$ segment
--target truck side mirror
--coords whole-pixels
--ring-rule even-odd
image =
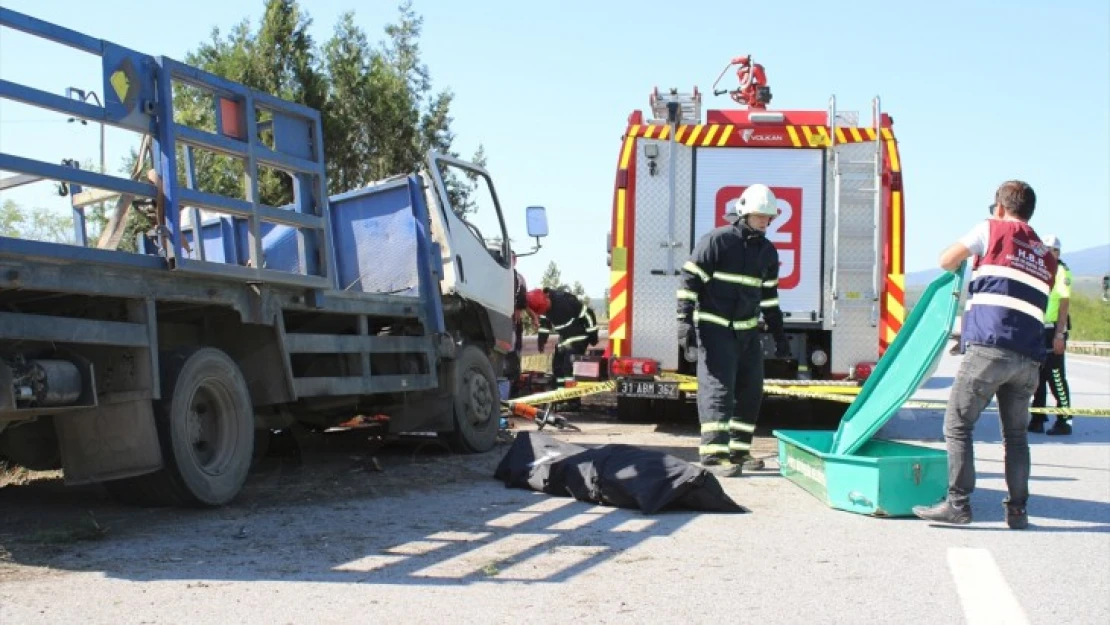
[[[534,238],[541,238],[548,236],[548,228],[545,208],[542,206],[530,206],[526,208],[526,223],[528,235]]]

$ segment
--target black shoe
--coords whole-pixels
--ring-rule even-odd
[[[972,515],[970,507],[966,508],[957,508],[953,506],[946,500],[932,506],[915,506],[912,510],[916,516],[925,520],[953,524],[970,524],[972,521]]]
[[[1007,504],[1003,504],[1005,508],[1005,520],[1010,529],[1026,529],[1028,526],[1028,516],[1024,506],[1015,506]]]
[[[1072,427],[1068,420],[1064,419],[1057,419],[1051,428],[1045,433],[1049,435],[1072,435]]]
[[[1044,433],[1045,430],[1044,427],[1046,419],[1038,416],[1034,416],[1031,420],[1028,427],[1028,431],[1032,433]]]
[[[740,455],[729,458],[731,463],[741,466],[743,470],[748,471],[762,470],[766,467],[765,462],[761,459],[747,455],[739,456]]]

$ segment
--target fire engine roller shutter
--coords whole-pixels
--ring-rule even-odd
[[[678,364],[677,323],[676,317],[677,303],[676,294],[679,283],[678,271],[689,256],[690,212],[693,179],[691,173],[693,149],[682,145],[675,145],[675,205],[674,234],[678,247],[666,247],[669,236],[670,181],[669,168],[670,144],[666,141],[639,138],[636,149],[641,151],[636,163],[635,230],[633,242],[635,246],[635,262],[633,268],[634,291],[631,309],[632,323],[631,356],[658,359],[664,369],[676,369]],[[649,158],[642,157],[645,145],[658,145],[658,154],[654,168]],[[668,255],[673,257],[673,273],[666,276]]]
[[[695,240],[722,223],[726,204],[734,202],[748,185],[760,183],[768,185],[778,197],[780,214],[768,230],[768,237],[776,246],[780,257],[779,300],[783,312],[790,314],[785,320],[809,321],[812,313],[822,314],[821,277],[823,248],[822,231],[823,189],[823,150],[812,149],[738,148],[698,148],[696,180]]]

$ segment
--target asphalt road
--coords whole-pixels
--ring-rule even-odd
[[[650,516],[507,488],[490,477],[502,451],[478,457],[447,456],[406,467],[388,461],[384,473],[343,470],[327,488],[337,491],[393,475],[407,482],[438,465],[452,478],[414,488],[329,497],[325,491],[287,506],[274,501],[285,488],[277,484],[270,499],[256,497],[219,511],[174,513],[97,507],[113,531],[98,540],[63,540],[35,546],[27,535],[42,535],[42,522],[10,514],[16,505],[46,516],[104,505],[88,492],[31,486],[0,490],[0,554],[9,560],[0,570],[0,623],[570,623],[952,623],[1110,623],[1110,418],[1077,418],[1072,438],[1033,437],[1032,527],[1023,533],[1006,529],[1002,516],[1004,486],[997,418],[987,412],[977,434],[978,487],[974,499],[976,523],[960,528],[938,527],[916,519],[879,519],[833,510],[774,471],[723,481],[728,494],[753,512],[741,515],[671,513]],[[656,446],[691,459],[695,430],[624,425],[609,420],[581,418],[584,434],[566,436],[576,442],[623,442]],[[1110,360],[1068,357],[1075,405],[1110,407]],[[879,434],[939,448],[941,425],[938,413],[905,410]],[[958,360],[947,356],[918,398],[945,398]],[[763,438],[758,449],[769,451],[774,441]]]

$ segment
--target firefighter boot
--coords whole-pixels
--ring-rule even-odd
[[[755,471],[765,469],[765,462],[761,459],[752,457],[750,454],[739,454],[731,456],[730,461],[739,466],[745,471]]]
[[[715,476],[723,478],[737,477],[742,473],[742,468],[740,464],[736,464],[728,460],[715,457],[704,457],[699,464],[703,468]]]
[[[1028,431],[1032,433],[1044,433],[1045,429],[1044,426],[1047,420],[1046,416],[1039,414],[1034,414],[1031,418],[1030,422],[1028,426]]]

